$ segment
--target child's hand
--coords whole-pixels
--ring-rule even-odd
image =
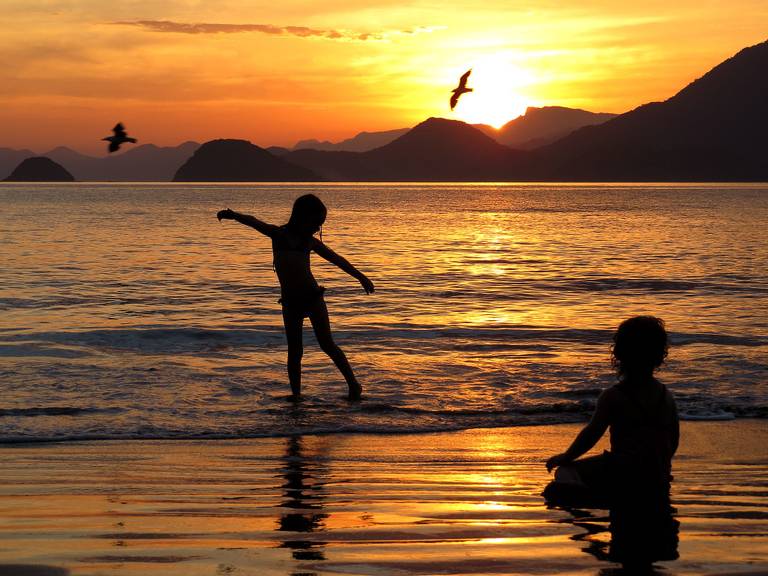
[[[374,289],[374,284],[365,276],[363,276],[360,280],[360,282],[363,288],[367,294],[373,293],[375,288]]]
[[[560,466],[571,461],[564,453],[563,454],[559,454],[552,457],[547,460],[546,465],[547,471],[551,472],[552,469]]]
[[[234,213],[231,209],[227,208],[227,209],[219,211],[217,215],[218,220],[220,221],[223,219],[234,219]]]

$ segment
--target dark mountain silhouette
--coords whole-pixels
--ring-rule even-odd
[[[264,149],[275,156],[282,156],[292,151],[288,148],[279,146],[270,146]]]
[[[298,141],[292,150],[309,149],[331,151],[344,151],[365,152],[385,145],[408,132],[410,128],[402,128],[393,130],[373,132],[361,132],[352,138],[346,139],[337,143],[333,143],[329,141],[322,141],[311,139]]]
[[[0,176],[8,174],[25,159],[36,155],[33,151],[25,149],[19,150],[8,148],[0,148]]]
[[[63,167],[49,158],[38,156],[24,159],[11,173],[5,180],[11,182],[70,182],[76,179]]]
[[[286,155],[287,160],[310,169],[326,179],[335,180],[365,180],[478,181],[503,180],[513,178],[522,166],[527,154],[501,145],[475,128],[462,122],[437,118],[431,118],[386,145],[364,153],[299,150]]]
[[[205,143],[179,168],[172,180],[177,181],[318,181],[317,175],[310,170],[290,163],[245,140],[220,139]]]
[[[584,126],[600,124],[616,116],[616,114],[604,113],[595,113],[584,110],[555,106],[545,107],[528,107],[525,114],[510,121],[499,129],[495,137],[497,141],[513,148],[530,150],[555,141]]]
[[[529,108],[525,116],[511,121],[498,132],[489,127],[433,117],[378,147],[363,152],[273,148],[270,152],[241,140],[217,140],[208,143],[189,158],[198,145],[191,141],[173,149],[144,145],[110,158],[88,157],[66,148],[56,148],[46,155],[70,171],[79,180],[169,180],[179,165],[175,180],[263,181],[352,180],[401,181],[405,180],[446,181],[538,180],[695,181],[768,181],[768,154],[765,146],[768,126],[768,41],[740,51],[664,102],[649,103],[599,124],[580,127],[558,140],[529,151],[510,148],[495,141],[489,134],[526,149],[554,136],[552,130],[572,130],[573,122],[601,121],[608,115],[558,107]],[[0,168],[7,166],[6,173],[34,152],[0,148]],[[361,134],[344,142],[366,147],[374,137],[385,140],[401,130]]]
[[[386,145],[408,132],[411,128],[402,128],[393,130],[374,132],[361,132],[352,138],[346,139],[337,143],[326,141],[321,141],[313,139],[301,140],[293,147],[292,151],[307,149],[330,151],[341,151],[364,152]],[[472,126],[491,137],[496,139],[497,129],[489,125],[483,124],[473,124]],[[281,147],[271,147],[266,149],[271,152],[271,148],[278,148],[282,151]],[[282,155],[283,151],[277,154]]]
[[[187,142],[175,147],[159,147],[152,144],[140,145],[123,153],[101,158],[84,155],[65,147],[58,147],[45,154],[67,168],[81,181],[170,181],[180,165],[190,157],[199,146],[197,142]]]
[[[471,126],[490,137],[498,142],[499,141],[497,137],[499,132],[497,128],[487,124],[471,124]],[[504,144],[502,141],[498,143]]]
[[[724,181],[768,180],[768,151],[766,144],[768,123],[768,41],[742,50],[664,102],[649,103],[599,125],[582,128],[556,142],[535,151],[532,165],[533,175],[538,178],[555,178],[559,180],[616,180],[639,181],[664,180]]]

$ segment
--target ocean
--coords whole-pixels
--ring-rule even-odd
[[[768,418],[768,185],[712,184],[116,184],[76,183],[68,184],[0,184],[0,442],[137,438],[238,438],[333,432],[414,432],[585,421],[600,391],[615,382],[609,358],[612,333],[620,321],[635,314],[654,314],[664,319],[671,336],[670,355],[657,376],[674,392],[682,419]],[[326,291],[333,331],[364,387],[364,402],[345,402],[346,385],[306,326],[302,403],[287,402],[286,351],[269,239],[233,221],[217,222],[215,212],[227,206],[277,224],[286,222],[294,198],[312,191],[330,208],[322,240],[373,279],[377,292],[367,296],[355,280],[315,255],[312,270]]]

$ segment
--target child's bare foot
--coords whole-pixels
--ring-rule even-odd
[[[360,401],[362,393],[362,389],[361,384],[357,383],[353,385],[349,385],[348,400],[353,401]]]

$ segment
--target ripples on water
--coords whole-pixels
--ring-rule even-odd
[[[674,390],[684,417],[705,418],[768,417],[768,257],[764,228],[768,215],[768,187],[751,185],[231,185],[79,184],[65,185],[0,185],[0,247],[0,380],[0,437],[7,439],[270,435],[298,431],[409,431],[581,420],[589,413],[600,390],[613,381],[608,360],[611,335],[620,320],[647,312],[665,318],[674,342],[669,361],[659,376]],[[247,227],[214,219],[215,211],[228,206],[275,223],[286,222],[294,197],[314,191],[330,206],[323,240],[375,280],[377,293],[367,297],[354,280],[315,256],[313,270],[327,291],[334,332],[366,387],[366,402],[352,407],[341,400],[345,386],[308,331],[304,365],[306,400],[299,410],[287,410],[283,336],[269,241]]]

